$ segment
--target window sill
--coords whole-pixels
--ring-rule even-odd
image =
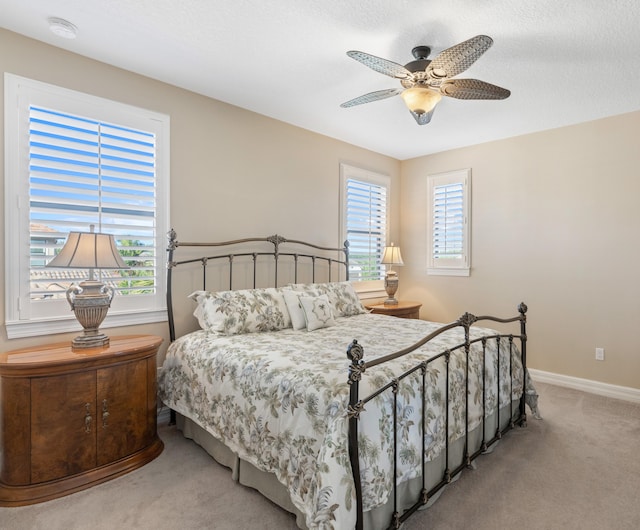
[[[9,321],[5,324],[8,339],[12,339],[30,337],[41,336],[61,333],[82,331],[82,328],[74,316],[51,319],[32,321]],[[129,313],[109,313],[100,328],[111,328],[161,322],[167,321],[167,313],[165,309],[161,310],[138,311]]]
[[[427,275],[465,276],[470,276],[470,268],[427,268]]]
[[[363,286],[356,283],[352,283],[357,294],[360,299],[363,300],[378,299],[382,297],[387,297],[387,294],[383,286]]]

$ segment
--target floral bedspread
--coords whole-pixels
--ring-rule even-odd
[[[242,458],[264,471],[272,472],[287,488],[296,507],[305,513],[308,528],[352,528],[356,525],[355,494],[348,453],[348,422],[346,412],[349,396],[347,347],[355,337],[363,347],[365,361],[408,347],[436,329],[439,324],[418,320],[399,319],[379,315],[366,314],[336,319],[336,325],[311,332],[288,330],[227,336],[198,331],[180,338],[170,346],[159,379],[159,396],[165,404],[198,423]],[[393,481],[393,431],[392,427],[393,399],[391,392],[386,392],[366,406],[359,425],[364,511],[388,501]],[[406,381],[398,387],[399,455],[398,481],[420,475],[421,399],[416,381]],[[360,385],[360,396],[365,396],[418,362],[463,342],[463,332],[461,328],[446,332],[417,351],[391,363],[380,365],[365,372]],[[429,365],[427,372],[427,411],[423,417],[426,425],[427,461],[434,458],[444,449],[444,426],[445,366],[442,358]],[[508,345],[501,346],[500,378],[497,382],[496,340],[490,340],[487,347],[486,382],[487,415],[494,411],[499,395],[502,407],[510,401]],[[465,409],[464,354],[460,352],[452,355],[450,363],[450,417],[449,436],[452,441],[464,434]],[[479,424],[482,412],[482,356],[473,352],[469,365],[469,429]],[[514,383],[511,397],[517,399],[522,393],[523,371],[514,345],[512,372]],[[492,333],[486,329],[472,328],[472,337]],[[471,352],[481,351],[477,343]]]

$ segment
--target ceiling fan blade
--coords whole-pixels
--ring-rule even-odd
[[[431,61],[426,70],[427,74],[433,79],[441,79],[453,77],[465,71],[481,56],[492,46],[493,40],[489,37],[485,35],[478,35],[468,40],[458,44],[443,51]]]
[[[394,89],[386,89],[373,92],[365,94],[348,101],[341,104],[340,107],[345,108],[376,101],[388,98],[399,94],[403,92],[403,88],[396,88]]]
[[[348,51],[347,55],[374,70],[385,75],[395,78],[402,79],[412,78],[413,74],[402,65],[388,60],[384,59],[359,51]]]
[[[454,79],[445,81],[440,87],[440,91],[443,95],[457,99],[470,100],[498,100],[505,99],[510,96],[511,92],[507,89],[483,81],[472,79]]]
[[[431,120],[432,117],[435,110],[435,108],[430,111],[425,113],[417,113],[413,111],[409,111],[419,125],[423,125],[428,124]]]

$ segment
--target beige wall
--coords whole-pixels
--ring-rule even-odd
[[[220,240],[251,236],[267,236],[277,233],[288,238],[307,240],[330,246],[339,245],[339,163],[346,162],[390,175],[396,184],[399,179],[400,164],[397,160],[362,149],[165,84],[72,54],[4,30],[0,30],[0,71],[14,74],[138,106],[171,115],[171,223],[182,240]],[[0,346],[2,351],[55,340],[65,340],[74,335],[8,340],[2,327]],[[107,334],[152,333],[168,338],[166,323],[107,330]],[[392,224],[398,230],[399,193],[392,195]],[[0,229],[0,271],[4,279],[4,231]],[[0,284],[0,321],[4,322],[4,280]],[[4,220],[4,194],[0,203]],[[4,169],[4,151],[0,166]],[[399,240],[399,232],[391,235]]]
[[[423,301],[422,318],[450,321],[465,311],[506,315],[517,314],[516,307],[521,300],[528,304],[529,365],[540,370],[640,389],[640,344],[637,331],[640,320],[640,277],[635,269],[640,262],[640,143],[640,111],[620,116],[437,154],[403,162],[401,184],[401,229],[404,266],[400,272],[400,296]],[[469,278],[433,276],[426,275],[426,175],[466,167],[472,168],[472,270]],[[605,362],[595,360],[595,347],[605,347]]]
[[[637,231],[640,226],[640,210],[636,205],[640,192],[640,150],[636,144],[640,128],[640,112],[575,126],[500,141],[401,162],[213,100],[0,30],[0,70],[169,114],[171,118],[171,223],[182,239],[219,239],[278,233],[290,238],[309,239],[331,245],[339,243],[338,226],[339,162],[347,162],[391,175],[395,192],[392,196],[392,239],[401,244],[406,265],[400,271],[400,297],[423,301],[422,318],[449,321],[464,312],[512,314],[521,300],[529,305],[529,365],[538,369],[640,389],[640,348],[636,343],[635,326],[640,319],[640,282],[634,268],[640,259]],[[426,174],[466,167],[473,168],[472,274],[469,278],[426,276]],[[3,328],[0,338],[0,349],[6,350],[54,340],[66,340],[73,335],[7,341]],[[108,330],[109,334],[152,333],[167,337],[165,323]],[[0,229],[0,269],[4,278],[4,233]],[[594,361],[595,346],[606,348],[606,361]],[[0,317],[4,320],[4,282],[0,282]]]

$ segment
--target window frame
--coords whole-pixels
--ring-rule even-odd
[[[347,183],[351,179],[386,188],[385,223],[385,233],[382,251],[387,244],[391,214],[391,177],[387,175],[355,166],[345,163],[340,163],[340,215],[339,219],[340,225],[340,241],[343,242],[347,240],[347,221],[346,217],[347,207]],[[363,299],[374,298],[378,298],[386,295],[384,288],[384,276],[377,280],[361,281],[355,281],[351,280],[355,290]]]
[[[29,105],[38,105],[98,120],[102,120],[143,130],[152,130],[156,135],[156,213],[155,217],[156,277],[156,292],[152,295],[145,295],[134,302],[126,297],[116,297],[101,328],[135,325],[166,321],[166,258],[163,253],[166,243],[166,234],[169,230],[169,176],[170,116],[160,113],[11,74],[5,73],[5,248],[5,327],[9,339],[75,331],[81,328],[70,310],[66,300],[51,300],[53,316],[40,316],[36,318],[31,314],[31,303],[29,292],[29,248],[30,244],[29,167]]]
[[[427,207],[428,214],[427,223],[427,273],[431,275],[466,276],[470,276],[471,266],[471,169],[467,168],[429,175],[427,177],[427,186],[428,190]],[[436,188],[451,185],[462,185],[462,210],[463,220],[461,258],[437,258],[434,254],[435,240],[434,227],[436,223],[436,213],[434,209],[434,195]]]

